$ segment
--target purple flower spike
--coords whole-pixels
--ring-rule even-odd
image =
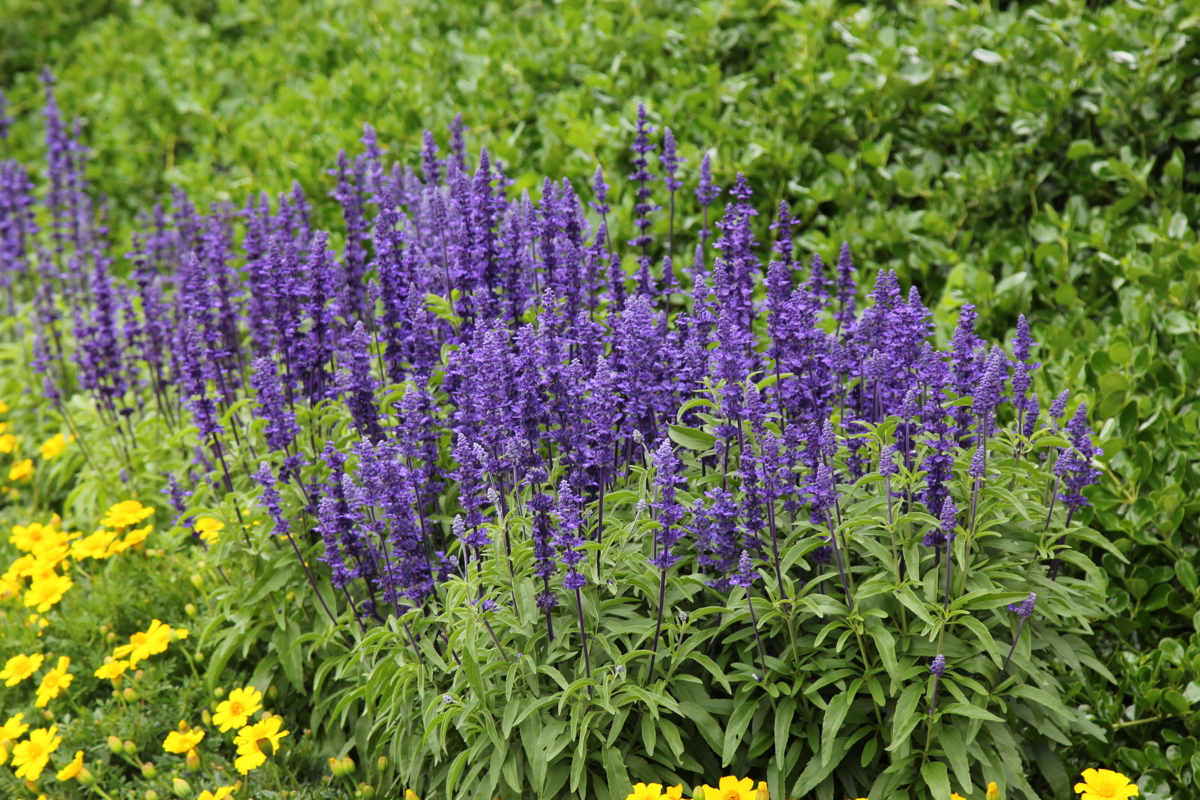
[[[730,580],[731,584],[744,588],[749,588],[754,584],[755,580],[758,576],[752,560],[748,552],[743,549],[738,562],[738,570]]]
[[[1052,419],[1056,421],[1060,419],[1065,415],[1067,402],[1070,394],[1069,390],[1063,390],[1052,403],[1049,410],[1049,414]]]
[[[601,166],[597,165],[593,178],[593,184],[594,200],[591,205],[596,212],[602,216],[606,215],[610,210],[608,203],[608,193],[610,186],[605,182],[603,170]]]
[[[663,153],[660,160],[665,174],[664,182],[669,192],[674,192],[683,187],[682,181],[676,179],[675,175],[681,164],[687,161],[677,155],[675,139],[671,128],[664,128],[664,137]]]
[[[1011,604],[1008,606],[1009,610],[1016,614],[1023,620],[1028,620],[1034,612],[1037,597],[1036,593],[1030,593],[1026,599],[1017,604]]]
[[[930,672],[938,678],[942,677],[944,675],[946,668],[946,662],[945,657],[941,654],[939,654],[934,657],[930,667]]]

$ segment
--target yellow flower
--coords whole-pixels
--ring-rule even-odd
[[[703,786],[705,800],[755,800],[755,789],[753,780],[749,778],[738,779],[731,776],[721,777],[718,788],[714,788],[707,785]]]
[[[154,513],[154,509],[143,507],[141,503],[135,500],[129,500],[115,504],[109,509],[105,518],[101,521],[101,525],[110,528],[121,528],[135,525]]]
[[[44,613],[61,600],[63,596],[73,585],[72,579],[68,576],[52,575],[47,577],[35,579],[26,593],[23,602],[26,607],[36,607],[39,613]]]
[[[233,743],[237,746],[238,757],[235,761],[235,766],[242,775],[264,764],[266,760],[265,748],[270,744],[273,755],[277,751],[280,739],[290,733],[286,731],[280,731],[281,718],[273,716],[253,725],[241,728]]]
[[[418,795],[410,789],[405,789],[405,800],[419,800]]]
[[[202,791],[196,800],[223,800],[231,795],[237,786],[219,787],[214,793],[207,790]]]
[[[56,736],[57,726],[47,729],[36,729],[30,733],[28,740],[20,742],[14,746],[12,764],[17,778],[34,781],[38,780],[49,761],[49,756],[61,744],[62,738]]]
[[[199,519],[194,523],[194,527],[203,541],[207,544],[214,544],[219,541],[219,532],[224,529],[225,524],[215,519],[205,517]]]
[[[115,660],[103,665],[94,672],[94,676],[98,678],[113,680],[122,675],[130,666],[128,661],[119,660]]]
[[[0,436],[0,453],[11,454],[16,449],[16,437],[10,433],[5,433]]]
[[[66,536],[56,531],[52,527],[35,522],[27,526],[15,525],[8,541],[20,550],[36,554],[45,547],[60,544]]]
[[[186,732],[171,731],[168,735],[163,744],[164,749],[168,752],[179,754],[185,754],[196,747],[205,736],[205,732],[197,729],[191,729]]]
[[[0,577],[0,601],[2,601],[16,598],[21,592],[23,588],[20,583],[7,577]]]
[[[60,781],[66,781],[78,777],[83,770],[83,751],[77,751],[73,760],[62,769],[56,773],[56,778]]]
[[[119,536],[118,532],[102,529],[74,543],[71,548],[71,554],[78,562],[90,558],[101,560],[110,557],[109,548],[110,544]]]
[[[19,654],[7,660],[4,670],[0,671],[0,679],[5,679],[5,685],[9,687],[14,686],[30,676],[39,669],[45,659],[41,653],[30,656]]]
[[[662,797],[662,784],[654,783],[648,784],[642,783],[638,783],[633,786],[633,792],[628,794],[626,800],[660,800]]]
[[[48,439],[38,447],[43,460],[49,460],[60,454],[65,448],[69,441],[73,441],[73,437],[69,440],[60,433]]]
[[[11,740],[16,740],[26,732],[30,726],[22,721],[24,717],[23,713],[18,713],[7,720],[3,726],[0,726],[0,741]]]
[[[986,791],[986,800],[1001,800],[1000,792],[996,783],[994,782],[990,782]]]
[[[213,723],[219,726],[221,732],[245,726],[250,715],[254,714],[262,708],[261,704],[262,694],[253,687],[233,689],[230,693],[228,699],[218,704],[216,713],[213,717]]]
[[[0,414],[8,413],[10,407],[4,402],[0,400]]]
[[[146,526],[146,527],[134,530],[127,533],[123,540],[113,542],[108,551],[109,556],[121,553],[129,548],[142,543],[147,537],[153,526]]]
[[[60,692],[68,688],[73,681],[74,676],[67,671],[70,664],[70,657],[62,656],[58,660],[57,666],[43,676],[40,687],[36,691],[37,699],[35,703],[35,707],[45,707],[51,699],[56,698]]]
[[[1105,769],[1098,770],[1090,768],[1082,771],[1083,783],[1075,784],[1074,791],[1082,794],[1081,800],[1125,800],[1130,797],[1139,796],[1139,790],[1137,786],[1129,781],[1127,777],[1120,773]]]
[[[9,481],[15,481],[25,479],[32,475],[33,471],[32,460],[28,459],[24,459],[14,463],[9,472]]]
[[[952,792],[950,800],[965,800],[967,799],[956,793]]]
[[[155,618],[146,632],[137,632],[131,636],[130,643],[116,648],[113,654],[115,658],[123,658],[128,655],[130,667],[135,668],[138,662],[166,650],[170,640],[172,629]]]

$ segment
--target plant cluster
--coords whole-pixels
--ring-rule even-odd
[[[9,303],[33,314],[30,367],[102,483],[102,449],[134,486],[159,484],[145,466],[192,460],[166,475],[164,495],[221,573],[229,622],[264,594],[290,584],[307,599],[277,610],[274,664],[299,691],[312,656],[318,685],[334,671],[341,684],[324,700],[326,735],[356,714],[355,746],[389,755],[389,775],[403,784],[452,796],[621,795],[633,776],[691,782],[726,766],[762,772],[773,795],[948,796],[952,781],[968,792],[985,774],[1030,797],[1029,764],[1054,764],[1079,737],[1105,738],[1081,699],[1109,675],[1081,637],[1104,615],[1104,573],[1073,545],[1082,541],[1124,557],[1084,521],[1085,489],[1098,479],[1086,405],[1049,389],[1023,317],[1009,352],[976,336],[974,308],[965,304],[945,350],[916,289],[905,294],[890,269],[862,296],[849,247],[803,266],[795,251],[795,217],[780,202],[765,260],[752,190],[743,175],[723,192],[705,153],[691,173],[669,128],[660,136],[641,107],[634,124],[629,241],[617,240],[608,179],[597,167],[586,206],[570,181],[545,180],[535,203],[485,151],[469,160],[458,118],[445,156],[426,132],[419,171],[387,162],[370,125],[359,157],[340,155],[334,173],[344,229],[340,254],[315,224],[303,189],[201,213],[180,190],[148,215],[119,268],[101,210],[86,191],[86,150],[64,123],[46,76],[47,191],[39,198],[20,164],[5,166],[4,199]],[[246,617],[224,632],[209,626],[215,676],[245,637]],[[199,740],[185,727],[167,742],[187,755]],[[95,404],[90,431],[76,417],[82,393]],[[676,213],[702,224],[686,247]]]

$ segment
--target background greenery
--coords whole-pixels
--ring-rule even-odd
[[[761,221],[782,198],[803,218],[802,246],[812,250],[847,238],[868,269],[891,266],[940,302],[941,317],[966,300],[980,306],[982,333],[1003,336],[1021,312],[1031,315],[1052,384],[1089,386],[1107,477],[1092,493],[1097,525],[1133,562],[1094,554],[1108,570],[1113,618],[1092,640],[1121,683],[1101,696],[1076,698],[1113,732],[1115,745],[1089,755],[1116,768],[1149,772],[1163,796],[1192,797],[1184,771],[1199,767],[1200,638],[1197,634],[1200,380],[1200,249],[1196,237],[1200,120],[1200,13],[1186,2],[963,4],[782,2],[374,3],[363,0],[0,1],[0,79],[17,122],[5,149],[33,165],[39,154],[24,149],[41,136],[37,74],[46,65],[58,73],[61,104],[81,117],[95,157],[88,177],[113,201],[117,228],[175,183],[199,201],[243,201],[251,191],[279,192],[297,178],[312,198],[324,198],[334,185],[326,172],[337,148],[355,149],[362,122],[374,122],[387,148],[414,156],[423,127],[439,134],[458,110],[472,129],[470,141],[500,155],[522,189],[538,174],[586,176],[597,162],[627,165],[632,113],[641,99],[656,122],[674,127],[692,169],[710,147],[722,182],[743,169],[759,189]]]

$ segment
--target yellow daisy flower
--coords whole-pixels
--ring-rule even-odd
[[[95,677],[103,679],[113,680],[122,675],[128,669],[130,665],[128,661],[120,660],[115,660],[103,665],[94,672]]]
[[[194,528],[205,543],[211,545],[219,541],[219,532],[223,530],[225,526],[224,523],[212,518],[205,517],[197,520],[194,524]]]
[[[128,500],[113,505],[108,511],[106,517],[100,522],[104,527],[113,528],[122,528],[134,525],[150,516],[154,513],[154,509],[145,507],[139,502],[135,500]]]
[[[15,481],[25,479],[32,475],[33,471],[32,459],[24,459],[14,463],[9,472],[8,477],[10,481]]]
[[[755,800],[755,789],[753,780],[749,778],[738,779],[731,776],[721,777],[717,788],[706,785],[703,786],[705,800]]]
[[[40,687],[36,691],[37,698],[35,703],[35,707],[45,707],[51,699],[56,698],[61,692],[69,687],[73,681],[74,676],[67,671],[70,664],[70,657],[63,656],[58,659],[57,666],[43,676]]]
[[[660,800],[662,797],[662,784],[655,783],[647,784],[639,782],[633,786],[633,791],[627,795],[626,800]]]
[[[30,552],[36,554],[46,544],[59,544],[63,535],[59,533],[49,526],[34,522],[27,526],[17,525],[13,527],[9,542],[24,552]]]
[[[109,546],[120,534],[116,531],[101,529],[91,535],[77,541],[71,546],[71,554],[78,562],[90,558],[98,560],[102,560],[110,557]]]
[[[0,741],[15,740],[24,734],[29,728],[29,724],[23,723],[24,713],[18,713],[8,719],[0,729]]]
[[[27,740],[17,743],[13,749],[12,766],[18,779],[34,781],[38,780],[49,761],[50,754],[55,751],[63,739],[57,735],[57,726],[46,729],[37,729],[31,732]]]
[[[44,613],[61,600],[64,595],[73,585],[72,579],[68,576],[52,575],[51,576],[35,579],[26,593],[23,602],[26,607],[35,607],[39,613]]]
[[[0,436],[0,453],[11,454],[16,448],[17,439],[12,433],[5,433]]]
[[[128,549],[144,542],[153,526],[146,526],[146,527],[134,530],[127,533],[123,540],[113,541],[107,552],[106,557],[116,555],[122,553]]]
[[[191,729],[186,732],[171,731],[168,735],[163,744],[164,749],[168,752],[179,754],[185,754],[196,747],[205,737],[205,732],[197,729]]]
[[[281,721],[279,717],[272,716],[253,725],[242,728],[233,742],[237,747],[238,757],[235,761],[235,766],[241,774],[246,774],[266,762],[265,748],[270,745],[272,754],[277,753],[280,738],[288,735],[289,731],[280,731]]]
[[[1075,785],[1074,791],[1082,794],[1081,800],[1127,800],[1127,798],[1140,795],[1138,787],[1122,774],[1117,772],[1105,769],[1100,770],[1089,768],[1082,772],[1083,782]]]
[[[217,789],[215,793],[207,790],[202,791],[196,800],[224,800],[235,792],[236,786],[224,786]]]
[[[12,687],[29,677],[40,668],[45,658],[41,653],[30,656],[19,654],[8,659],[4,668],[0,673],[0,679],[5,679],[5,686]]]
[[[245,726],[249,717],[261,709],[262,694],[253,687],[235,688],[230,693],[228,699],[218,704],[216,713],[212,717],[214,724],[218,725],[221,732]]]
[[[39,452],[44,460],[50,460],[62,453],[68,443],[74,440],[72,436],[69,440],[60,433],[49,438],[39,446]]]
[[[166,650],[170,641],[172,629],[155,618],[146,632],[137,632],[130,637],[130,643],[116,648],[113,654],[115,658],[123,658],[129,656],[130,667],[135,669],[138,662]]]
[[[82,750],[76,752],[74,759],[61,770],[56,773],[56,778],[60,781],[66,781],[77,777],[83,772],[83,757],[84,753]]]

